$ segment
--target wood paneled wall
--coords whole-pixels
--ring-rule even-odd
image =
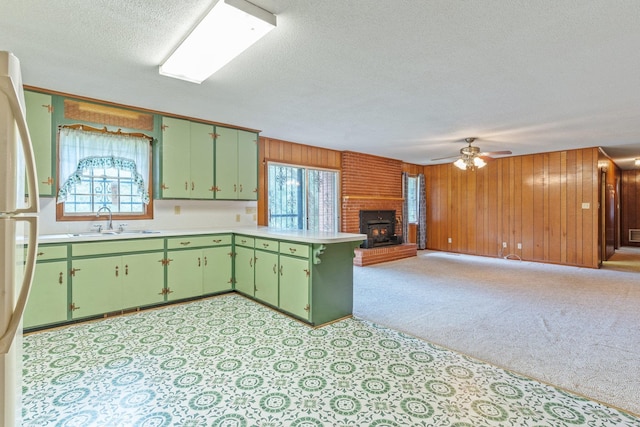
[[[615,252],[615,250],[620,244],[618,233],[619,228],[617,212],[617,206],[619,206],[619,191],[618,184],[621,174],[620,170],[610,158],[601,150],[599,150],[598,166],[599,170],[599,179],[598,183],[599,193],[599,199],[602,211],[599,214],[599,231],[600,235],[599,246],[600,251],[604,250],[601,254],[601,260],[608,260]],[[604,241],[604,247],[601,246]]]
[[[475,171],[462,171],[450,164],[424,167],[427,192],[427,248],[431,249],[498,257],[517,255],[520,259],[598,268],[598,262],[598,148],[593,148],[496,159],[483,168]]]
[[[286,141],[263,137],[259,137],[259,156],[258,160],[259,164],[258,205],[258,225],[268,225],[268,216],[266,204],[267,196],[266,180],[267,164],[270,161],[278,162],[287,164],[339,170],[342,170],[342,152],[319,147],[314,147]]]
[[[629,229],[640,229],[640,170],[623,170],[621,174],[621,245],[626,246],[640,246],[640,243],[629,242]]]

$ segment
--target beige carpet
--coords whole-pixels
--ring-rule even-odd
[[[617,249],[612,257],[603,264],[603,268],[606,269],[619,271],[634,272],[640,273],[640,247],[622,247]]]
[[[640,274],[606,267],[599,270],[420,250],[418,257],[365,267],[354,267],[354,315],[411,334],[477,358],[640,415]]]

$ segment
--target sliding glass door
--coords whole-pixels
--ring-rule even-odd
[[[315,231],[334,232],[338,231],[338,218],[339,172],[332,170],[316,169],[273,163],[269,163],[268,170],[268,200],[269,226],[281,229],[306,229]]]

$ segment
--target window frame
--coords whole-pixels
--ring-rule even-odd
[[[146,220],[153,219],[154,215],[153,179],[153,151],[152,142],[150,142],[149,157],[149,172],[148,181],[149,203],[145,205],[144,213],[139,214],[112,212],[112,218],[119,220]],[[64,201],[58,204],[58,190],[57,188],[55,193],[56,205],[56,221],[96,221],[96,214],[81,214],[65,213],[64,208]],[[56,182],[60,184],[60,133],[57,131],[56,140]]]
[[[408,224],[418,224],[419,220],[419,181],[418,176],[409,175],[407,178],[407,192],[409,193],[409,188],[412,182],[414,183],[414,197],[410,199],[410,194],[405,195],[407,202],[407,218]],[[409,218],[411,217],[411,199],[413,202],[413,216],[415,217],[415,221],[411,221]]]
[[[340,232],[341,213],[340,208],[341,182],[341,170],[336,169],[288,163],[276,161],[266,161],[265,187],[265,202],[267,226],[272,227],[270,224],[271,214],[269,196],[269,171],[271,166],[280,166],[301,169],[303,172],[303,210],[304,208],[302,223],[304,228],[291,228],[286,230],[309,230],[309,204],[308,199],[309,187],[309,170],[331,172],[336,174],[335,199],[335,204],[333,207],[335,214],[334,232]]]

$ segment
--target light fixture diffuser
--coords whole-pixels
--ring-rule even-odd
[[[276,25],[276,16],[244,0],[219,0],[216,4],[159,68],[159,74],[196,83],[201,83],[273,29]]]

